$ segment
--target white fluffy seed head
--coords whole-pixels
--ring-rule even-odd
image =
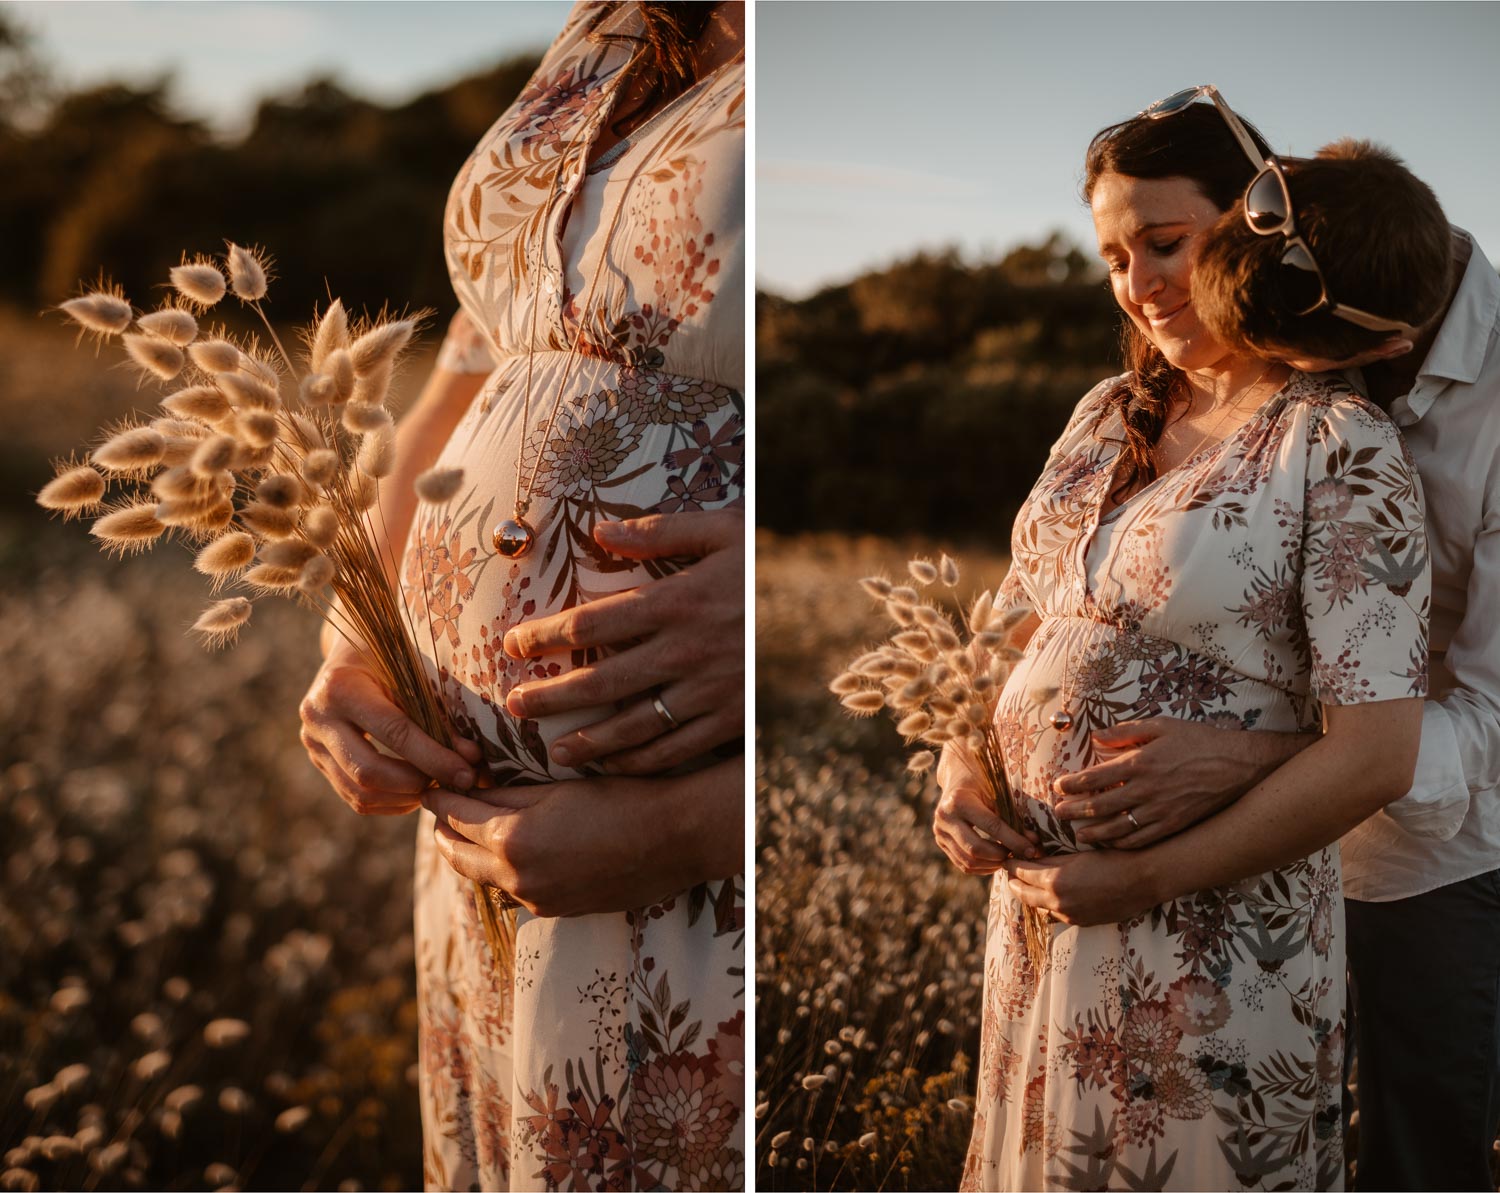
[[[213,425],[227,418],[232,412],[225,395],[215,387],[207,385],[190,386],[171,395],[162,400],[161,406],[176,418],[192,419]]]
[[[270,410],[260,409],[246,410],[237,417],[236,428],[240,440],[252,448],[258,449],[266,448],[276,441],[279,429],[277,417]]]
[[[956,562],[945,553],[941,555],[938,567],[938,576],[944,586],[952,588],[957,585],[959,578],[959,572]]]
[[[317,448],[308,452],[302,462],[302,475],[307,482],[318,487],[326,487],[333,482],[338,473],[339,465],[338,455],[329,448]]]
[[[155,516],[155,502],[146,502],[126,506],[105,515],[93,523],[91,533],[106,550],[122,554],[141,549],[153,542],[165,532],[166,528]]]
[[[349,342],[349,334],[347,314],[340,299],[334,299],[318,321],[311,345],[310,362],[312,370],[319,373],[327,371],[326,364],[331,353],[347,347]]]
[[[239,511],[241,519],[249,529],[268,539],[278,539],[290,537],[296,530],[298,521],[295,511],[280,509],[257,500],[245,504]]]
[[[181,349],[166,340],[150,334],[126,333],[121,338],[129,356],[143,371],[164,380],[170,380],[180,373],[185,363],[185,358]]]
[[[300,568],[309,560],[318,554],[317,549],[308,543],[296,538],[288,538],[269,543],[260,552],[260,562],[277,567]]]
[[[288,509],[303,503],[307,496],[305,487],[297,477],[286,474],[274,474],[263,479],[257,487],[256,494],[259,500],[278,508]]]
[[[333,402],[340,403],[350,400],[356,388],[356,378],[352,358],[347,350],[340,348],[330,352],[325,361],[325,374],[333,384]],[[384,401],[383,391],[377,400]]]
[[[833,695],[843,696],[861,690],[865,684],[862,676],[846,671],[835,678],[829,685],[829,690]]]
[[[855,716],[871,716],[884,707],[885,700],[880,692],[867,690],[854,692],[841,698],[841,703],[845,709]]]
[[[214,266],[202,260],[182,264],[171,269],[169,275],[171,283],[180,296],[202,308],[211,307],[223,298],[226,290],[225,276]]]
[[[343,408],[342,421],[345,429],[352,433],[366,435],[393,427],[393,421],[389,413],[381,406],[357,402],[351,402]]]
[[[377,481],[362,472],[356,467],[351,467],[346,475],[350,501],[354,510],[363,511],[371,509],[378,502],[379,491]]]
[[[435,504],[446,503],[456,496],[463,483],[464,473],[462,468],[447,468],[435,467],[424,472],[417,477],[414,487],[417,495],[421,500]]]
[[[37,495],[37,503],[46,509],[61,513],[70,518],[97,508],[103,498],[106,487],[105,478],[95,469],[87,465],[78,465],[61,470]]]
[[[271,360],[250,351],[242,355],[241,370],[258,379],[273,390],[279,390],[280,375]]]
[[[302,566],[298,586],[304,593],[315,596],[323,591],[335,578],[336,570],[334,563],[326,555],[316,554]]]
[[[94,291],[77,298],[63,302],[59,308],[77,324],[87,330],[103,335],[118,335],[128,328],[133,318],[133,311],[128,301],[118,294],[102,291]]]
[[[239,368],[242,354],[239,348],[229,341],[218,338],[198,342],[189,346],[188,354],[196,366],[210,374],[230,373]]]
[[[331,546],[337,538],[340,525],[337,513],[330,505],[319,505],[308,511],[304,516],[301,527],[302,533],[308,541],[321,550]]]
[[[242,531],[235,531],[213,540],[198,552],[193,566],[202,574],[218,581],[231,577],[250,565],[254,561],[255,545],[252,535]]]
[[[142,329],[180,348],[187,347],[196,337],[198,328],[196,320],[188,311],[173,307],[166,307],[140,317],[138,324]]]
[[[311,374],[304,378],[300,386],[300,397],[305,404],[311,406],[325,406],[333,403],[335,390],[332,379],[319,374]]]
[[[377,325],[353,341],[349,348],[355,374],[362,377],[373,373],[383,367],[389,367],[403,348],[408,344],[415,330],[415,320],[403,319]]]
[[[862,578],[859,582],[860,586],[871,596],[876,599],[883,600],[890,596],[892,589],[891,583],[883,577],[874,576]]]
[[[157,431],[148,427],[136,427],[121,432],[112,437],[92,453],[92,461],[101,467],[118,472],[129,472],[151,467],[161,462],[166,439]]]
[[[244,248],[231,242],[227,242],[226,258],[231,288],[237,297],[246,302],[258,301],[267,294],[269,260],[258,250]]]
[[[363,375],[356,376],[354,387],[349,399],[351,402],[371,406],[380,406],[386,401],[393,373],[393,369],[390,363],[386,363]]]
[[[907,566],[909,574],[919,583],[925,586],[934,583],[938,578],[938,569],[929,561],[921,559],[911,559]]]
[[[247,570],[242,577],[242,582],[255,588],[271,592],[284,592],[298,587],[300,579],[300,568],[279,566],[261,563]]]
[[[208,479],[229,468],[235,458],[238,445],[235,437],[225,434],[217,434],[203,441],[194,452],[190,464],[192,470],[199,478]]]
[[[215,382],[226,394],[233,405],[238,409],[252,408],[265,409],[276,409],[280,404],[280,397],[276,390],[257,376],[237,371],[220,373]]]
[[[381,479],[389,475],[393,468],[395,460],[395,450],[394,435],[390,430],[382,429],[363,436],[357,458],[357,464],[361,472],[372,478]]]
[[[297,431],[301,445],[310,449],[324,448],[328,442],[321,427],[311,418],[299,413],[291,413],[290,418]]]
[[[930,750],[921,750],[912,754],[907,763],[907,770],[914,774],[924,774],[932,770],[936,763],[936,755]]]

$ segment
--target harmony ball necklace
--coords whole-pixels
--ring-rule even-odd
[[[538,471],[551,436],[579,354],[597,287],[608,263],[608,254],[633,186],[650,154],[642,154],[623,185],[600,249],[600,257],[587,286],[548,421],[538,442],[528,475],[525,462],[533,386],[537,319],[542,300],[532,303],[520,443],[517,452],[516,489],[512,516],[495,526],[491,535],[495,552],[510,560],[525,556],[535,544],[536,530],[527,520]],[[565,149],[554,174],[539,231],[538,260],[545,269],[544,252],[545,238],[551,235],[551,220],[559,195],[559,183],[572,163]],[[684,92],[618,145],[600,157],[601,162],[616,160],[631,147],[632,138],[638,138],[670,111],[688,92]],[[683,114],[684,119],[697,107],[708,90],[706,83],[721,72],[721,66],[693,85],[699,92]],[[566,316],[565,265],[562,274],[562,315]],[[595,120],[602,123],[613,109],[612,104],[601,109]],[[630,66],[623,69],[614,95],[619,96]],[[593,138],[584,135],[581,156],[586,157]],[[586,172],[585,162],[579,161],[580,176]]]

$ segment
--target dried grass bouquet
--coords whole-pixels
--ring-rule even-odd
[[[239,592],[209,604],[192,627],[210,647],[231,643],[251,616],[253,599],[269,594],[289,596],[314,609],[358,649],[397,703],[425,733],[451,749],[452,730],[416,646],[418,630],[399,593],[396,562],[373,524],[379,521],[379,483],[395,466],[394,422],[385,404],[394,368],[424,316],[352,320],[336,298],[305,331],[304,371],[301,376],[262,309],[271,265],[263,253],[229,243],[223,266],[201,257],[170,270],[172,297],[156,311],[139,312],[118,288],[103,285],[60,305],[67,317],[102,340],[117,337],[144,379],[175,385],[153,417],[133,417],[115,424],[87,457],[64,460],[36,500],[66,518],[98,514],[91,532],[106,551],[123,556],[175,536],[195,551],[194,565],[216,593],[228,585]],[[256,340],[200,327],[199,319],[231,292],[258,315],[275,349],[266,353]],[[479,907],[496,957],[505,957],[514,933],[500,893],[476,885]],[[417,497],[439,505],[454,496],[463,481],[461,471],[433,469],[416,479]]]
[[[889,640],[857,657],[829,686],[850,714],[864,718],[888,708],[906,741],[940,749],[949,743],[964,748],[986,782],[993,811],[1009,826],[1020,829],[1020,814],[1005,776],[1002,750],[993,723],[999,697],[1014,664],[1023,656],[1009,641],[1012,633],[1032,611],[1025,605],[996,610],[992,591],[981,592],[962,619],[962,634],[947,610],[909,586],[896,586],[882,576],[861,579],[861,587],[884,606],[897,631]],[[909,560],[908,573],[921,587],[953,589],[960,579],[957,565],[946,553],[936,565],[925,559]],[[1028,957],[1036,974],[1044,967],[1050,933],[1040,910],[1024,908],[1024,932]],[[918,775],[933,769],[937,758],[932,748],[921,748],[910,757],[907,768]]]

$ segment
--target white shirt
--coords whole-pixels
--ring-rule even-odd
[[[1424,491],[1432,573],[1429,696],[1425,704],[1416,776],[1411,792],[1350,832],[1341,841],[1345,895],[1357,900],[1386,901],[1413,896],[1500,868],[1500,277],[1469,234],[1455,230],[1471,244],[1470,259],[1451,306],[1411,391],[1393,403],[1390,412],[1415,458]],[[1361,376],[1348,378],[1363,389]]]

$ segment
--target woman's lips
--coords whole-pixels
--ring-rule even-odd
[[[1189,303],[1184,303],[1161,314],[1146,316],[1148,322],[1153,329],[1160,330],[1170,323],[1179,315],[1188,308]]]

